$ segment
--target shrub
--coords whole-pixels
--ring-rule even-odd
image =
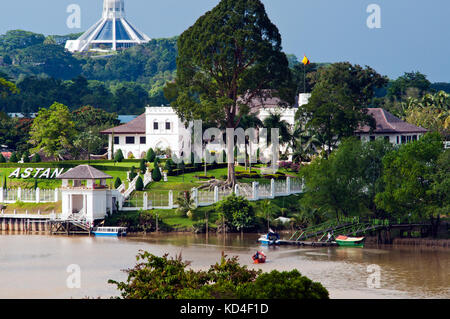
[[[23,155],[23,159],[24,163],[29,163],[30,161],[30,154],[28,150],[26,151],[25,151]]]
[[[33,163],[39,163],[41,162],[41,158],[39,154],[37,153],[35,153],[32,158],[31,161]]]
[[[140,162],[140,172],[143,174],[145,174],[147,170],[146,161],[145,159],[141,159]]]
[[[141,176],[139,176],[136,181],[136,190],[138,191],[142,191],[144,188],[143,180],[142,180]]]
[[[118,149],[120,150],[117,150],[115,154],[114,159],[115,162],[119,162],[119,163],[123,161],[124,160],[124,156],[122,150]]]
[[[260,274],[255,281],[244,285],[238,289],[238,294],[241,299],[262,299],[266,300],[281,299],[305,299],[309,300],[316,299],[329,299],[329,292],[319,283],[313,282],[308,278],[303,276],[296,270],[289,272],[281,272],[274,270],[273,272]]]
[[[129,178],[131,181],[134,180],[134,179],[137,175],[136,171],[135,173],[136,168],[133,166],[132,166],[130,171]]]
[[[219,214],[219,222],[225,219],[225,225],[221,225],[231,228],[230,227],[239,231],[243,232],[244,229],[249,228],[254,225],[253,224],[255,216],[253,209],[248,200],[241,196],[237,196],[234,194],[221,201],[217,206],[217,211]]]
[[[128,277],[126,282],[107,281],[111,284],[115,284],[121,293],[121,297],[125,299],[181,299],[185,300],[198,299],[302,299],[328,299],[328,292],[322,285],[302,276],[298,271],[284,272],[274,271],[265,275],[260,271],[252,270],[240,265],[237,257],[230,258],[223,254],[221,260],[206,271],[195,271],[189,268],[190,263],[182,260],[181,255],[171,259],[166,255],[159,257],[146,252],[141,252],[137,257],[137,264],[133,269],[127,270]]]
[[[128,155],[128,159],[133,160],[131,159],[135,159],[134,154],[130,152]]]
[[[115,180],[114,187],[116,189],[118,189],[122,184],[122,182],[120,178],[118,176]]]
[[[156,155],[153,149],[151,148],[150,148],[146,155],[146,159],[148,163],[154,162]]]
[[[156,182],[157,182],[161,181],[162,177],[161,172],[159,167],[156,163],[156,159],[155,162],[155,167],[153,171],[152,172],[152,180]]]
[[[14,152],[13,152],[9,160],[10,163],[17,163],[18,161],[17,154]]]
[[[6,160],[4,156],[0,153],[0,163],[6,163]]]

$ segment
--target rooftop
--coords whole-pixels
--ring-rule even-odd
[[[108,179],[112,179],[113,177],[107,174],[103,173],[103,172],[88,165],[81,165],[71,169],[67,172],[57,177],[57,179],[76,180],[87,180]]]
[[[101,132],[101,134],[146,134],[146,120],[145,113],[144,113],[133,120],[127,123],[114,128],[109,129]]]
[[[381,108],[368,108],[368,114],[374,118],[376,122],[376,128],[373,132],[374,134],[397,133],[402,134],[419,133],[427,133],[428,130],[403,121],[397,117],[385,110]],[[370,133],[370,126],[363,126],[357,130],[357,133]]]

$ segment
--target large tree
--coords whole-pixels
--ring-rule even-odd
[[[384,212],[377,209],[374,203],[376,193],[383,189],[380,183],[383,170],[382,159],[392,149],[392,145],[382,139],[367,143],[363,143],[355,138],[342,141],[337,150],[332,153],[329,158],[317,159],[302,170],[305,178],[306,192],[301,201],[303,207],[309,209],[321,209],[333,215],[338,219],[342,216],[358,215],[362,212],[371,212],[378,217],[383,217]]]
[[[444,150],[442,140],[438,133],[428,135],[413,143],[402,145],[399,149],[388,154],[383,160],[384,170],[383,175],[384,191],[377,194],[376,199],[377,206],[391,214],[391,216],[406,219],[417,220],[421,221],[426,218],[433,218],[438,217],[444,204],[443,201],[446,196],[442,196],[441,189],[441,185],[448,185],[448,175],[442,174],[442,167],[448,167],[448,163],[443,165],[438,165],[438,160]],[[448,196],[448,189],[445,191]],[[435,176],[438,172],[439,176]]]
[[[293,102],[291,74],[286,56],[282,51],[280,34],[277,28],[270,20],[260,0],[222,0],[217,6],[198,19],[196,23],[181,35],[178,42],[177,75],[175,82],[168,84],[164,93],[180,117],[184,120],[200,119],[206,121],[211,121],[224,128],[236,128],[239,124],[242,116],[249,113],[251,101],[256,97],[271,95],[277,95],[289,104]],[[229,161],[228,174],[228,182],[232,184],[236,183],[234,164]],[[228,141],[233,137],[227,137]]]
[[[375,122],[373,118],[367,114],[367,109],[374,95],[375,89],[384,86],[388,80],[369,67],[363,68],[358,65],[353,65],[346,62],[344,63],[336,63],[328,67],[319,69],[316,76],[316,83],[308,104],[301,106],[295,118],[306,124],[306,129],[310,129],[314,134],[318,135],[318,139],[323,141],[323,146],[329,154],[342,138],[352,136],[357,128],[362,125],[368,125],[373,128],[375,127]]]
[[[67,106],[55,102],[49,109],[41,108],[37,116],[34,120],[32,125],[30,134],[31,138],[31,143],[35,146],[32,152],[40,152],[42,149],[47,156],[52,156],[56,159],[60,158],[59,156],[71,148],[71,143],[76,132],[74,123],[72,120],[72,115]]]

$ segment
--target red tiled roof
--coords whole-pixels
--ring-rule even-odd
[[[269,90],[262,90],[260,96],[256,96],[252,98],[249,102],[248,106],[251,113],[255,113],[262,109],[290,108],[291,106],[278,97],[274,96],[273,92]],[[298,108],[298,97],[296,97],[296,101],[293,108]],[[242,102],[243,98],[238,98]],[[245,95],[244,98],[248,98]]]
[[[401,134],[424,133],[428,132],[426,129],[419,127],[401,120],[387,111],[381,108],[370,108],[367,113],[374,118],[376,122],[376,129],[372,132],[375,134],[398,133]],[[359,128],[356,133],[370,133],[370,126],[364,126]]]
[[[146,120],[145,113],[130,122],[117,127],[106,130],[101,132],[101,134],[146,134]]]

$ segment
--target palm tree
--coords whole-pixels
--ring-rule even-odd
[[[177,212],[182,214],[190,218],[192,218],[193,214],[193,212],[196,208],[194,200],[191,195],[191,194],[188,190],[181,195],[177,198],[176,203],[178,205]]]
[[[309,162],[312,156],[317,153],[321,144],[320,137],[305,129],[304,125],[297,123],[294,129],[291,141],[291,146],[293,150],[293,162],[299,163],[304,162]]]
[[[280,143],[283,144],[289,143],[291,139],[290,124],[286,121],[281,119],[281,113],[274,113],[270,112],[270,114],[263,122],[264,127],[267,128],[268,132],[267,139],[270,144],[271,140],[271,129],[273,128],[277,128],[279,129],[280,139]]]
[[[261,202],[259,207],[263,217],[267,219],[267,222],[268,232],[270,232],[270,221],[274,213],[272,204],[270,200],[265,200]]]

